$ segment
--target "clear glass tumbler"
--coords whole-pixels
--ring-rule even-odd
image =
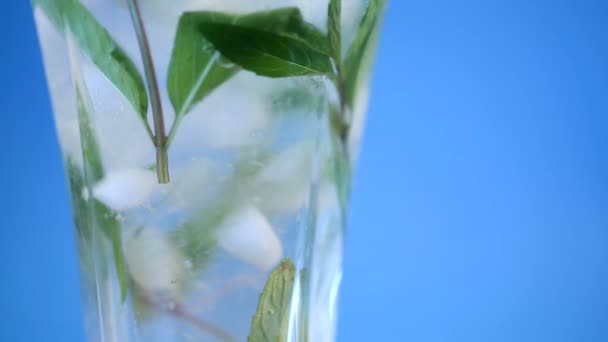
[[[267,341],[335,341],[336,295],[341,277],[342,246],[352,166],[356,157],[367,105],[370,72],[384,5],[384,0],[32,0],[71,197],[78,248],[86,331],[88,342]]]

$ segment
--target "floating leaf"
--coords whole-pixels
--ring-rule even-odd
[[[358,84],[363,62],[379,25],[381,13],[385,4],[385,0],[370,0],[365,14],[361,21],[358,31],[351,45],[348,50],[343,63],[343,69],[345,81],[345,96],[350,107],[354,105],[355,94]]]
[[[258,304],[256,312],[253,318],[250,334],[248,338],[248,342],[281,342],[287,340],[289,317],[292,296],[295,276],[296,271],[295,266],[291,260],[285,259],[272,271],[261,295]]]
[[[134,63],[126,53],[113,39],[109,33],[79,1],[75,0],[33,0],[39,6],[58,30],[64,34],[67,30],[71,31],[78,45],[82,50],[127,99],[144,120],[146,119],[148,100],[146,89],[143,80]]]

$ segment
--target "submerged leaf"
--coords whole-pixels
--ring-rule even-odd
[[[251,331],[247,342],[281,342],[287,340],[288,322],[296,270],[295,266],[291,260],[285,259],[272,271],[260,297],[257,309],[252,321]]]

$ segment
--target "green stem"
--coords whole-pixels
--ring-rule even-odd
[[[169,173],[168,148],[165,143],[165,145],[159,148],[157,145],[156,150],[156,166],[158,179],[159,183],[164,184],[169,183],[170,180]]]
[[[236,337],[233,336],[222,328],[197,316],[194,313],[190,312],[186,306],[180,302],[173,302],[173,306],[169,306],[159,300],[143,289],[141,289],[135,293],[140,300],[160,312],[165,312],[173,315],[178,318],[190,323],[196,327],[214,336],[223,341],[230,342],[234,342],[238,341]]]
[[[166,144],[167,144],[167,147],[170,146],[174,139],[180,124],[184,116],[185,115],[178,115],[180,116],[176,116],[175,121],[174,121],[169,133]]]
[[[168,163],[167,140],[159,89],[153,61],[148,40],[146,34],[143,21],[137,0],[128,0],[129,9],[136,32],[143,62],[146,79],[150,97],[154,124],[154,142],[156,149],[157,169],[158,181],[162,184],[170,182]]]
[[[346,146],[349,137],[348,137],[350,130],[350,119],[349,110],[346,99],[346,86],[344,77],[340,63],[337,63],[336,68],[337,76],[335,82],[338,93],[339,99],[340,120],[340,124],[338,132],[340,138]]]
[[[334,58],[334,70],[335,74],[330,77],[331,80],[338,94],[338,103],[331,107],[330,122],[333,132],[337,135],[344,146],[347,146],[350,132],[350,120],[349,107],[346,98],[346,85],[341,63]]]
[[[167,140],[167,146],[170,146],[175,137],[177,131],[182,120],[186,113],[190,108],[196,96],[196,90],[200,88],[207,77],[213,66],[220,58],[220,52],[215,52],[207,64],[205,68],[197,80],[194,86],[185,101],[179,112],[177,112],[174,122],[170,130]]]

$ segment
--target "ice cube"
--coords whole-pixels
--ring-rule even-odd
[[[310,188],[311,184],[312,172],[313,143],[308,141],[296,144],[282,151],[271,159],[262,169],[255,179],[255,187],[257,195],[259,199],[258,204],[264,211],[273,214],[282,214],[296,211],[304,205],[308,198]]]
[[[262,95],[255,92],[245,91],[238,83],[240,75],[229,82],[223,85],[195,107],[185,118],[178,131],[174,142],[176,151],[182,147],[186,148],[204,145],[214,148],[226,148],[246,146],[256,143],[260,140],[259,132],[263,132],[269,124],[269,111]]]
[[[157,181],[155,172],[149,170],[136,168],[120,170],[108,173],[102,180],[93,186],[93,196],[112,209],[118,211],[122,211],[132,209],[141,206],[147,202],[155,191],[159,190],[160,186]]]
[[[167,291],[172,294],[176,293],[178,284],[184,273],[184,263],[183,258],[176,248],[162,231],[156,228],[150,227],[136,229],[127,234],[124,243],[124,250],[126,261],[130,274],[138,285],[148,291]]]
[[[217,239],[219,246],[235,257],[243,261],[254,265],[263,270],[269,270],[279,262],[282,257],[283,251],[281,242],[278,237],[273,228],[264,215],[255,207],[251,205],[244,205],[229,215],[217,230]]]
[[[182,209],[196,204],[203,200],[206,192],[210,190],[210,186],[214,179],[212,178],[215,166],[212,161],[204,159],[196,159],[189,162],[172,177],[172,181],[169,185],[169,189],[167,195],[167,200],[174,209]]]
[[[126,98],[98,68],[86,60],[82,65],[83,75],[91,102],[87,113],[91,118],[92,124],[105,166],[109,169],[117,169],[132,168],[151,164],[154,160],[154,144],[146,132],[145,125],[140,116]]]

